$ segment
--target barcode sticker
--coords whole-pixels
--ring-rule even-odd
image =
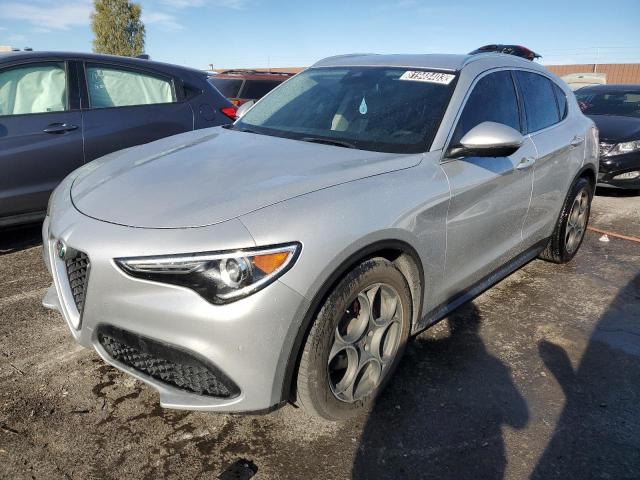
[[[400,78],[400,80],[415,81],[425,82],[430,83],[434,83],[446,85],[450,84],[455,77],[455,75],[451,74],[437,72],[421,71],[406,71]]]

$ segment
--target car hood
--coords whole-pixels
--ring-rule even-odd
[[[222,222],[266,206],[317,190],[374,175],[411,167],[419,163],[423,155],[378,153],[241,132],[217,127],[178,135],[110,154],[86,165],[80,169],[71,189],[72,202],[80,212],[96,219],[122,225],[147,228],[179,228],[204,226]]]
[[[605,115],[591,115],[590,117],[596,125],[599,131],[599,137],[601,141],[605,141],[611,143],[616,143],[638,139],[640,138],[640,118],[623,116]]]

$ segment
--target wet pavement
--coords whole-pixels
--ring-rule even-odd
[[[345,424],[317,421],[290,405],[265,416],[226,415],[160,409],[155,391],[104,364],[94,352],[75,346],[60,315],[41,308],[40,301],[50,281],[42,263],[37,228],[0,232],[0,478],[21,479],[157,478],[236,479],[340,478],[537,479],[640,478],[640,243],[611,237],[608,242],[600,241],[601,233],[589,232],[576,259],[564,266],[534,261],[411,342],[397,375],[369,413]],[[607,194],[595,198],[592,219],[595,227],[630,236],[640,236],[640,197]]]

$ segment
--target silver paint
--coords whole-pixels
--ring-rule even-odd
[[[385,65],[459,72],[456,87],[429,152],[412,155],[376,153],[224,130],[219,128],[184,134],[112,154],[82,167],[64,180],[52,195],[50,213],[43,226],[45,260],[54,278],[56,300],[49,290],[45,304],[61,310],[76,341],[95,350],[107,361],[158,389],[163,407],[247,412],[268,408],[281,402],[286,365],[312,300],[331,276],[363,248],[380,241],[396,241],[416,251],[424,273],[422,312],[416,311],[413,320],[414,333],[428,312],[469,288],[473,283],[551,233],[569,187],[580,168],[589,163],[597,173],[597,137],[590,121],[580,113],[572,93],[562,82],[539,65],[512,56],[491,54],[472,56],[416,56],[358,55],[327,58],[312,68],[346,65]],[[548,76],[566,91],[570,110],[566,120],[546,130],[523,136],[521,149],[503,159],[452,159],[445,156],[449,138],[470,90],[480,76],[499,69],[526,69]],[[131,278],[114,265],[113,258],[229,250],[294,242],[304,245],[295,265],[277,281],[253,295],[227,305],[213,306],[188,288]],[[96,340],[96,327],[104,322],[157,340],[173,343],[209,359],[238,384],[242,393],[232,400],[212,399],[187,393],[140,374],[110,358]],[[70,248],[87,252],[92,263],[81,327],[73,316],[73,305],[51,245],[60,238]],[[575,146],[570,141],[577,136],[587,140]],[[527,168],[517,168],[525,160]]]

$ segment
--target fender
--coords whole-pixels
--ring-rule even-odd
[[[422,311],[424,292],[424,274],[423,265],[419,255],[415,249],[405,241],[394,239],[388,239],[375,242],[349,255],[346,259],[325,281],[317,291],[306,311],[298,312],[302,317],[301,324],[287,358],[285,374],[283,379],[281,400],[285,401],[289,400],[294,389],[293,384],[302,348],[317,313],[321,307],[323,302],[335,286],[353,267],[367,258],[378,255],[373,254],[391,251],[397,251],[407,255],[411,258],[417,267],[419,273],[420,289],[420,295],[418,313],[414,312],[413,317],[419,319]]]

